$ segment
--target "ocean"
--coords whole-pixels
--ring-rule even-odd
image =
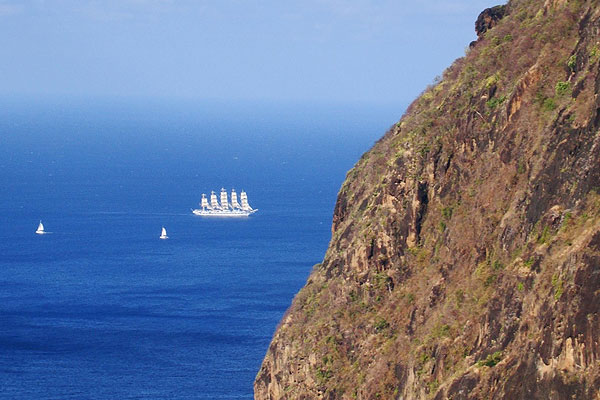
[[[337,193],[347,171],[400,116],[398,107],[351,105],[317,105],[235,102],[204,102],[127,99],[22,99],[0,103],[0,399],[253,399],[253,381],[277,324],[314,265],[322,260],[330,238],[331,219]],[[251,206],[260,210],[246,219],[201,218],[191,214],[203,194],[223,188],[247,191]],[[41,219],[49,234],[37,236],[34,232]],[[158,240],[162,225],[166,227],[170,239]]]

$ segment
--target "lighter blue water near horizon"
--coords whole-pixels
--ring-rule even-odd
[[[252,384],[275,329],[296,292],[302,287],[313,265],[321,261],[328,244],[334,201],[346,172],[399,116],[400,110],[388,107],[274,105],[270,104],[201,104],[80,100],[76,101],[3,101],[0,106],[0,399],[252,399]],[[193,216],[189,210],[197,205],[201,193],[222,188],[245,190],[258,213],[246,219],[212,219]],[[33,234],[40,219],[51,234],[41,236]],[[162,242],[158,237],[164,224],[171,239]]]

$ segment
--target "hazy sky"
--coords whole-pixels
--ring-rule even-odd
[[[405,103],[419,93],[456,58],[462,56],[468,43],[475,39],[474,22],[480,10],[503,2],[498,0],[192,0],[0,0],[0,96],[7,98],[24,95],[43,96],[65,95],[86,96],[138,96],[233,100],[262,100]]]

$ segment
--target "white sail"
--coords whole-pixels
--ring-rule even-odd
[[[210,204],[213,209],[220,209],[220,207],[218,203],[216,194],[215,194],[213,190],[211,193],[211,197]]]
[[[227,192],[226,191],[223,187],[221,190],[220,196],[221,208],[223,210],[227,210],[229,209]]]
[[[165,227],[162,227],[161,234],[159,238],[162,239],[168,239],[167,233]]]
[[[43,234],[45,233],[44,228],[41,219],[37,229],[35,233],[38,234]]]
[[[242,190],[240,194],[241,200],[241,209],[245,211],[252,211],[252,207],[249,205],[246,192]]]
[[[208,203],[208,201],[205,194],[202,194],[202,197],[201,204],[200,204],[202,209],[212,209],[212,208]]]
[[[234,209],[240,209],[241,207],[239,203],[238,202],[236,190],[232,189],[231,194],[231,207]]]

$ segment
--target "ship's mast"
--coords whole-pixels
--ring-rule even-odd
[[[241,207],[239,203],[238,204],[237,194],[235,190],[236,189],[232,189],[231,194],[231,207],[234,209],[240,209]]]
[[[223,210],[227,210],[229,209],[227,192],[226,191],[223,187],[221,190],[220,196],[221,204],[221,209]]]
[[[246,192],[242,190],[240,194],[241,202],[241,206],[242,210],[247,211],[251,211],[252,209],[249,204],[248,201]]]
[[[219,209],[220,207],[217,200],[217,197],[214,191],[211,191],[211,197],[210,204],[212,209]]]
[[[208,209],[212,209],[212,208],[208,203],[208,201],[205,194],[203,192],[202,197],[201,204],[201,208],[204,210]]]

